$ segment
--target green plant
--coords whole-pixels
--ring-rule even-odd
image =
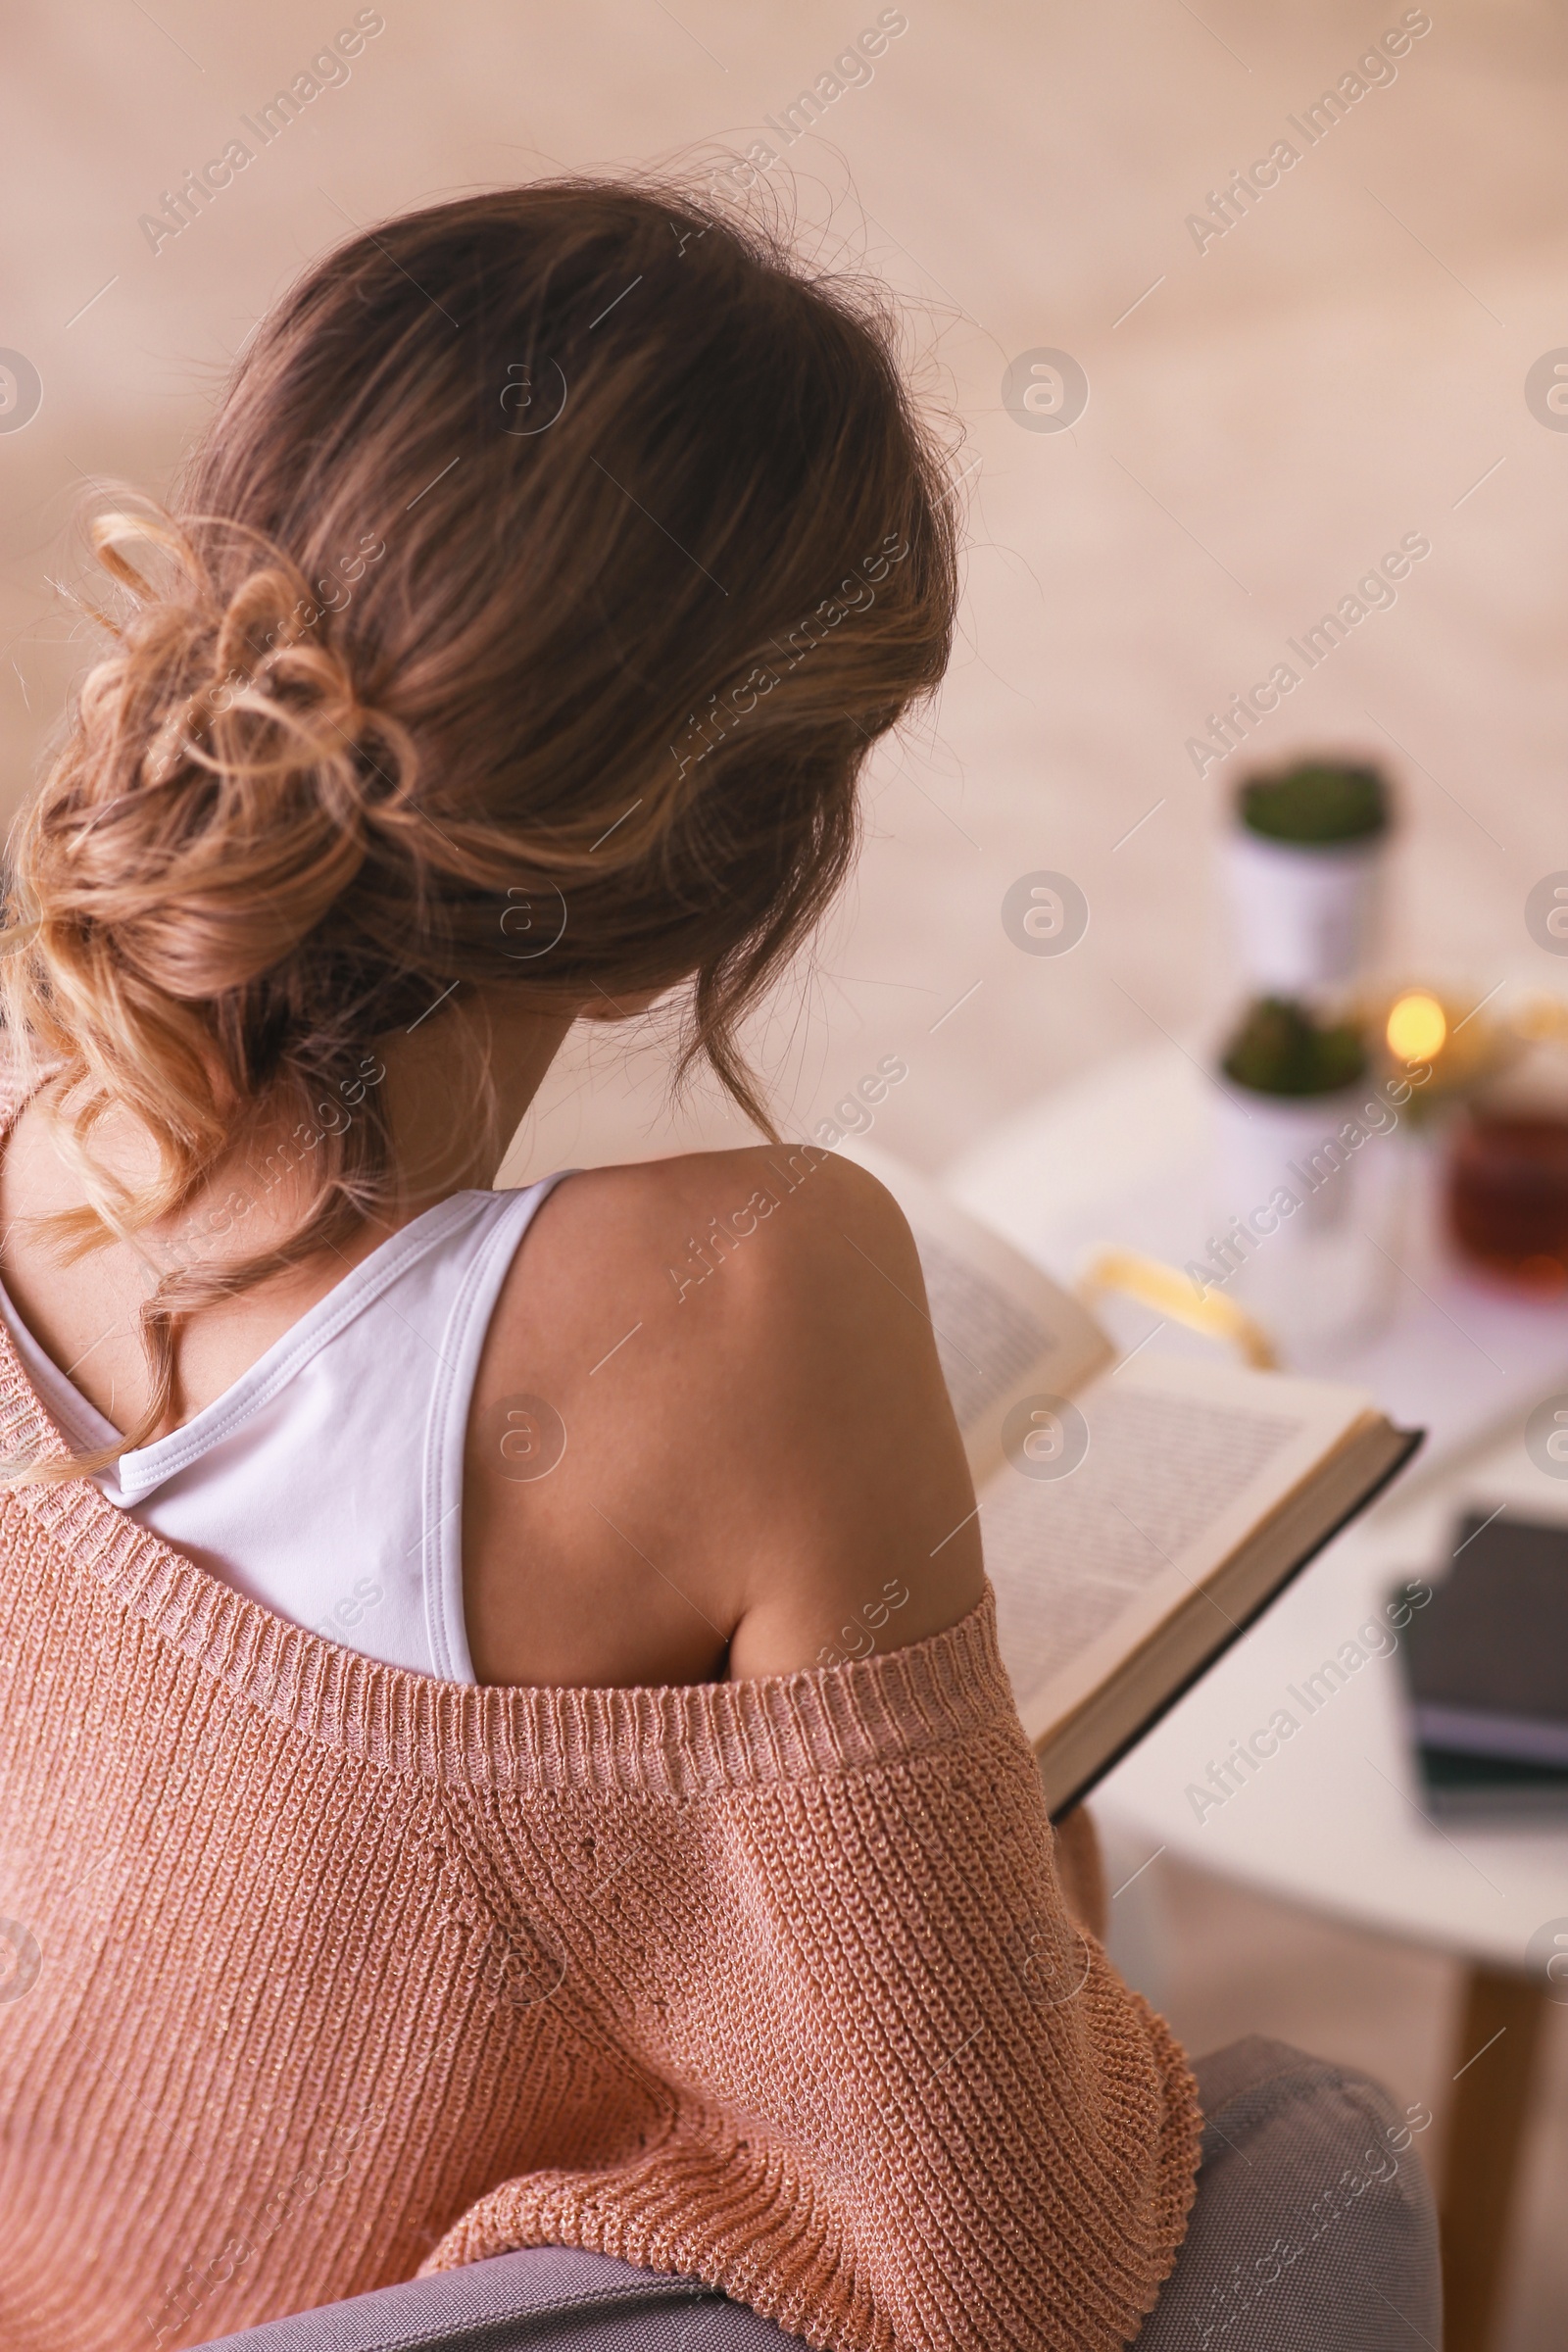
[[[1386,780],[1376,767],[1320,760],[1302,761],[1274,775],[1256,776],[1242,782],[1237,799],[1238,815],[1247,829],[1272,840],[1312,845],[1338,844],[1371,839],[1387,830],[1391,820],[1391,798]]]
[[[1287,999],[1266,997],[1251,1004],[1221,1060],[1224,1075],[1250,1092],[1296,1099],[1329,1094],[1353,1085],[1367,1072],[1368,1056],[1361,1031],[1354,1024],[1318,1022],[1304,1006]]]

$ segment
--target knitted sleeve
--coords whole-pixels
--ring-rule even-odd
[[[554,1952],[551,1996],[586,2048],[612,2048],[622,2090],[609,2105],[641,2121],[581,2160],[498,2182],[450,2229],[425,2268],[447,2268],[523,2243],[563,2242],[699,2278],[830,2352],[1106,2352],[1131,2340],[1174,2259],[1193,2193],[1200,2125],[1193,2083],[1172,2035],[1066,1915],[1054,1865],[1052,1828],[998,1654],[990,1596],[961,1626],[913,1648],[818,1674],[686,1692],[623,1694],[657,1708],[627,1726],[618,1746],[616,1804],[596,1803],[592,1885],[579,1873],[551,1918],[504,1921],[508,1934]],[[492,1889],[538,1885],[541,1838],[570,1842],[555,1797],[493,1799],[486,1829]]]

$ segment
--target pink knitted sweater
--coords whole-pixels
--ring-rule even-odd
[[[451,1687],[346,1652],[223,1588],[78,1483],[0,1499],[0,2341],[6,2352],[172,2352],[267,2318],[525,2243],[558,2241],[702,2278],[835,2352],[1039,2352],[1124,2344],[1171,2265],[1193,2190],[1199,2125],[1192,2082],[1167,2030],[1065,1921],[1040,1791],[997,1652],[992,1602],[919,1647],[785,1679],[664,1690],[506,1690]],[[0,1450],[30,1453],[54,1432],[0,1336]]]

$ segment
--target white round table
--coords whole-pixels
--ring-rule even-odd
[[[1323,1553],[1096,1790],[1093,1809],[1128,1849],[1169,1853],[1276,1895],[1456,1956],[1468,1967],[1443,2198],[1449,2352],[1479,2352],[1488,2340],[1545,1987],[1526,1957],[1539,1929],[1568,1918],[1568,1825],[1488,1826],[1436,1822],[1425,1803],[1405,1722],[1398,1655],[1370,1656],[1344,1681],[1307,1679],[1375,1620],[1388,1629],[1387,1596],[1409,1576],[1432,1579],[1451,1555],[1460,1511],[1505,1509],[1568,1523],[1568,1484],[1541,1473],[1524,1454],[1522,1420],[1540,1396],[1568,1387],[1568,1311],[1500,1299],[1445,1266],[1428,1213],[1417,1212],[1401,1240],[1402,1302],[1393,1326],[1334,1375],[1368,1388],[1395,1420],[1431,1428],[1435,1444],[1385,1498]],[[948,1191],[1066,1284],[1094,1245],[1119,1243],[1180,1263],[1200,1254],[1215,1218],[1210,1088],[1198,1057],[1173,1045],[1120,1063],[1043,1102],[943,1172]],[[1285,1707],[1300,1729],[1219,1801],[1209,1768]]]

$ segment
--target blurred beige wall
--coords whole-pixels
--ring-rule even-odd
[[[1557,977],[1521,922],[1529,885],[1568,858],[1563,789],[1562,513],[1568,435],[1530,412],[1523,387],[1533,362],[1568,341],[1568,244],[1559,193],[1568,40],[1562,9],[1534,0],[1348,6],[1341,0],[1102,0],[1095,7],[908,0],[906,27],[793,145],[768,127],[882,12],[871,0],[802,0],[770,10],[719,0],[600,0],[568,8],[435,0],[276,0],[263,12],[182,0],[56,0],[48,10],[7,9],[0,342],[38,370],[41,407],[0,440],[0,790],[16,806],[88,647],[48,577],[80,578],[74,503],[96,477],[166,486],[251,323],[299,270],[356,223],[438,196],[557,170],[720,156],[766,140],[810,252],[883,272],[905,296],[920,381],[962,421],[969,541],[963,640],[939,706],[871,770],[864,862],[813,963],[754,1036],[788,1125],[805,1126],[887,1053],[910,1065],[880,1116],[890,1145],[934,1165],[1038,1090],[1114,1049],[1201,1031],[1230,986],[1212,846],[1241,755],[1198,773],[1187,742],[1407,532],[1431,541],[1392,609],[1375,612],[1257,730],[1258,756],[1331,743],[1387,755],[1405,808],[1396,955],[1484,990],[1509,971]],[[662,1045],[652,1036],[568,1052],[522,1138],[513,1170],[739,1136],[703,1089],[668,1122]],[[138,224],[354,21],[385,20],[351,63],[175,237]],[[1084,944],[1059,960],[1018,955],[998,912],[1009,882],[1040,866],[1071,873],[1093,910]],[[1008,364],[1041,347],[1068,352],[1088,376],[1089,406],[1069,431],[1025,430],[1002,400]],[[1387,75],[1311,143],[1301,115],[1387,31],[1428,21]],[[1231,176],[1286,139],[1300,159],[1221,237],[1189,226]]]

